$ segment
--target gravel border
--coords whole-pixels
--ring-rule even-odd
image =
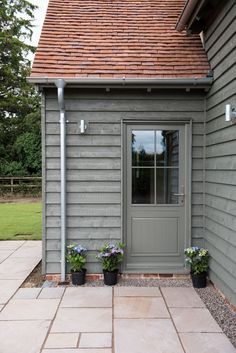
[[[209,285],[205,288],[199,289],[195,289],[211,314],[214,318],[225,334],[229,339],[236,349],[236,313],[224,300],[214,287],[213,285]]]

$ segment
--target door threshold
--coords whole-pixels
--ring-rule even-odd
[[[190,277],[190,276],[189,272],[177,273],[139,273],[129,272],[125,272],[121,274],[121,277],[124,279],[166,279],[164,278],[173,279],[189,279]]]

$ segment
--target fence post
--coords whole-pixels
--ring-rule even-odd
[[[11,195],[13,195],[14,189],[13,185],[14,183],[14,179],[15,178],[11,177]]]

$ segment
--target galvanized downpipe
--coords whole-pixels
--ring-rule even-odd
[[[59,79],[54,83],[57,87],[58,98],[58,102],[60,111],[60,122],[59,120],[60,126],[60,174],[61,178],[60,179],[61,183],[60,187],[61,205],[61,261],[61,282],[65,282],[66,276],[66,262],[65,258],[66,252],[65,254],[66,244],[66,128],[65,111],[64,92],[64,88],[66,84],[63,79]]]

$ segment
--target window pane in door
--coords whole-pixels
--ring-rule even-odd
[[[136,131],[132,131],[132,165],[135,166],[154,166],[154,159],[155,145],[154,140],[155,132],[153,131],[148,131],[134,130]]]
[[[159,130],[157,131],[156,132],[156,164],[159,166],[178,166],[179,162],[179,133],[178,131],[168,130]]]
[[[154,202],[154,168],[133,168],[132,171],[132,203],[135,204],[153,204]]]
[[[156,200],[157,204],[178,204],[178,196],[174,195],[174,194],[178,193],[179,187],[178,188],[179,182],[179,169],[177,168],[156,168]]]

